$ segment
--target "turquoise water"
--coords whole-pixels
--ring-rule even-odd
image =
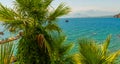
[[[67,36],[68,37],[67,41],[71,42],[71,41],[75,43],[76,44],[75,46],[79,45],[77,43],[78,38],[82,38],[85,37],[89,38],[94,39],[99,43],[101,43],[105,40],[107,36],[111,34],[112,35],[111,42],[109,48],[110,50],[114,51],[120,49],[120,19],[116,18],[63,18],[58,20],[60,21],[58,22],[60,26],[63,30]],[[66,22],[64,21],[69,20],[69,22]]]

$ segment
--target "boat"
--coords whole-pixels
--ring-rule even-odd
[[[64,21],[67,22],[69,22],[69,20]]]

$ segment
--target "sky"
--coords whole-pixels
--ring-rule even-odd
[[[112,11],[119,11],[120,9],[119,5],[120,7],[120,0],[55,0],[54,4],[56,5],[57,4],[61,2],[66,2],[66,4],[72,8],[72,11],[76,11],[85,10],[99,10]]]
[[[82,16],[92,16],[90,15],[97,16],[112,15],[119,13],[120,13],[120,0],[54,0],[54,2],[52,4],[53,7],[57,7],[61,2],[67,3],[65,4],[71,8],[71,12],[69,16],[71,15],[75,15],[75,14],[79,15],[80,14]],[[13,6],[12,3],[13,0],[0,0],[0,2],[4,5],[9,6],[7,7],[12,7]]]

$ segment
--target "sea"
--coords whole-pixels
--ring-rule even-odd
[[[92,39],[96,41],[98,44],[102,44],[106,39],[109,35],[112,35],[111,42],[110,40],[109,50],[113,52],[113,51],[120,50],[120,18],[62,18],[58,20],[58,23],[61,28],[66,35],[67,37],[67,42],[70,43],[74,43],[74,48],[72,52],[74,52],[78,51],[78,45],[79,47],[78,43],[79,39],[84,38]]]
[[[108,35],[112,35],[112,37],[110,43],[109,49],[112,51],[120,50],[120,18],[59,18],[58,20],[58,24],[63,31],[63,32],[66,36],[67,38],[66,43],[67,41],[67,44],[73,43],[74,45],[73,49],[72,49],[71,53],[78,51],[78,45],[79,47],[78,42],[81,37],[82,38],[94,39],[96,42],[100,44],[104,42],[106,39]],[[5,30],[4,26],[0,25],[0,31],[4,31],[5,33],[5,35],[4,36],[0,35],[0,39],[10,37],[8,36],[13,36]]]

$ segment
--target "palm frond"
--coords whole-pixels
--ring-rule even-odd
[[[80,43],[80,52],[82,56],[83,54],[83,56],[86,60],[86,62],[92,64],[96,64],[100,62],[102,56],[100,55],[102,55],[100,50],[98,46],[96,45],[95,41],[91,40],[88,40],[84,39],[79,41]]]
[[[53,21],[58,17],[68,14],[70,12],[70,8],[64,5],[66,4],[62,3],[56,8],[56,10],[52,12],[51,12],[50,16],[48,18],[49,21]]]
[[[22,30],[24,28],[23,23],[24,22],[17,20],[19,21],[16,20],[12,20],[14,21],[7,21],[4,23],[3,24],[5,27],[7,29],[11,32],[15,32],[17,29]]]
[[[54,0],[45,0],[45,4],[44,2],[45,6],[45,8],[48,8],[52,2]]]
[[[5,26],[7,29],[13,28],[16,29],[16,28],[19,28],[23,26],[21,24],[23,24],[23,22],[20,20],[19,15],[14,10],[10,9],[9,8],[5,7],[2,4],[0,4],[0,21],[2,21]],[[21,25],[21,26],[20,26]]]
[[[69,52],[73,47],[73,43],[70,43],[72,44],[61,46],[60,50],[59,48],[59,53],[62,55],[68,54]]]
[[[52,45],[51,46],[56,48],[60,48],[66,40],[66,36],[65,36],[62,34],[61,33],[59,34],[53,33],[55,34],[52,34],[53,43],[51,43]]]
[[[0,64],[11,64],[12,54],[13,56],[14,44],[12,43],[4,43],[6,44],[1,44],[0,47]]]
[[[73,64],[86,64],[85,60],[86,60],[81,54],[77,53],[76,55],[75,53],[72,57],[72,60]]]
[[[52,31],[56,31],[61,32],[60,26],[59,28],[57,24],[48,24],[45,28],[45,30]]]
[[[0,20],[3,21],[15,20],[17,13],[16,15],[15,11],[13,11],[13,10],[3,6],[4,5],[0,4]]]
[[[42,21],[45,20],[47,15],[48,12],[49,14],[48,9],[49,5],[51,4],[52,0],[44,0],[46,1],[42,0],[16,0],[15,4],[17,5],[15,5],[18,12],[21,13],[22,16],[32,17],[36,20],[40,22],[44,22]]]
[[[120,50],[119,50],[115,52],[110,54],[106,59],[106,62],[109,64],[109,63],[114,64],[115,61],[120,54]]]
[[[102,46],[102,51],[103,55],[106,55],[109,44],[110,43],[111,35],[109,35],[105,41]]]
[[[66,38],[63,34],[59,33],[61,34],[57,34],[53,33],[52,36],[52,38],[53,42],[51,43],[49,43],[51,50],[51,55],[50,55],[52,59],[51,58],[52,63],[59,64],[63,64],[70,60],[69,53],[70,50],[72,49],[73,45],[72,43],[68,45],[64,45]]]

